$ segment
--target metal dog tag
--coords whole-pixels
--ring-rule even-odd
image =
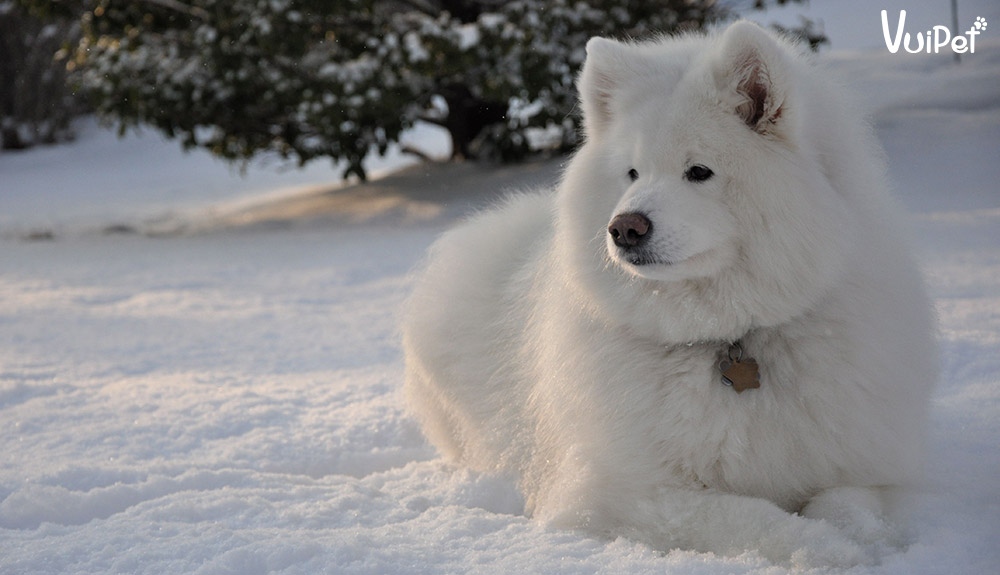
[[[738,394],[748,389],[755,389],[760,387],[759,376],[759,367],[755,360],[750,359],[739,361],[723,361],[720,365],[720,369],[722,373],[722,383],[733,388]]]
[[[760,387],[759,376],[759,368],[757,362],[751,358],[743,359],[743,350],[740,343],[736,342],[730,346],[727,354],[729,359],[720,362],[719,367],[722,377],[722,383],[740,393],[748,389],[755,389]]]

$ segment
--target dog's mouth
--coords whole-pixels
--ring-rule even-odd
[[[671,261],[663,259],[657,255],[646,252],[636,252],[620,250],[619,257],[624,261],[633,266],[639,267],[657,265],[672,265]]]
[[[636,248],[636,247],[625,249],[619,247],[610,251],[610,259],[625,269],[639,275],[644,275],[642,270],[650,270],[653,268],[662,268],[671,266],[678,262],[673,259],[666,257],[661,253],[649,248]]]
[[[626,271],[636,276],[659,281],[668,281],[709,274],[716,266],[716,250],[709,249],[693,255],[676,259],[669,259],[657,254],[645,251],[619,250],[614,255],[612,259],[617,261],[618,265]]]

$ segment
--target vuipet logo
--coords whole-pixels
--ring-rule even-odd
[[[916,46],[911,48],[911,34],[904,31],[906,15],[906,10],[901,10],[894,38],[890,34],[887,10],[882,10],[881,14],[884,37],[888,50],[893,54],[897,53],[901,45],[908,53],[938,53],[942,48],[949,47],[955,54],[975,53],[975,37],[987,28],[987,22],[985,18],[977,16],[969,30],[963,34],[956,34],[953,38],[951,30],[947,26],[939,25],[934,26],[931,30],[913,35]]]

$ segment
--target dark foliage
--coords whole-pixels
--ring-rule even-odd
[[[635,38],[702,27],[729,12],[711,0],[550,0],[139,0],[128,2],[105,0],[16,0],[15,5],[37,17],[76,24],[62,57],[72,83],[88,96],[96,113],[119,122],[121,129],[150,124],[189,147],[203,147],[226,159],[245,160],[260,154],[272,154],[302,164],[320,157],[344,162],[346,175],[365,177],[362,161],[371,153],[383,154],[418,119],[438,124],[450,131],[454,157],[517,159],[536,149],[573,147],[578,132],[574,80],[583,59],[586,40],[595,35]]]

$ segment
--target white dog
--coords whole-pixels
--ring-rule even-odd
[[[730,555],[753,549],[774,561],[814,565],[858,563],[898,539],[888,517],[896,494],[920,476],[922,436],[936,370],[932,317],[921,277],[898,231],[899,210],[888,197],[881,150],[847,98],[796,48],[751,23],[741,22],[714,36],[687,36],[634,45],[593,38],[578,82],[586,137],[554,194],[521,195],[464,223],[438,240],[410,301],[404,328],[407,397],[431,441],[454,462],[515,477],[525,496],[526,512],[551,524],[611,537],[625,535],[665,551],[678,547]]]

